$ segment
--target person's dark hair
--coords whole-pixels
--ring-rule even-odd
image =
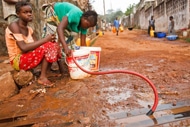
[[[87,11],[83,13],[82,17],[85,17],[91,24],[95,26],[97,24],[97,20],[98,14],[94,11]]]
[[[173,16],[168,17],[171,19],[173,19]]]
[[[25,6],[29,6],[28,5],[32,7],[31,3],[26,0],[27,1],[20,1],[15,4],[15,9],[16,13],[19,13],[21,8],[21,7]]]

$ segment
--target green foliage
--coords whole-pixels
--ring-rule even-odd
[[[118,10],[114,12],[113,10],[108,10],[108,14],[106,14],[104,18],[105,18],[107,22],[109,22],[113,23],[114,20],[117,16],[119,18],[123,16],[125,14],[120,10]]]
[[[187,38],[186,40],[189,44],[190,42],[190,38]]]
[[[133,5],[130,4],[128,8],[127,8],[125,13],[124,13],[120,10],[115,11],[112,9],[107,10],[107,14],[103,15],[105,16],[100,16],[102,20],[103,19],[107,21],[105,22],[109,22],[113,23],[113,22],[117,16],[119,20],[124,14],[127,16],[131,14],[133,10],[133,8],[137,6],[136,4],[131,4]]]
[[[133,10],[133,8],[137,5],[133,4],[133,5],[130,4],[128,8],[126,10],[125,15],[127,16],[131,14]]]
[[[111,14],[115,11],[113,9],[109,9],[108,11],[107,9],[108,14]]]

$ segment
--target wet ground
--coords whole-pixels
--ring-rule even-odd
[[[98,37],[93,46],[101,47],[100,71],[121,70],[126,70],[138,73],[148,78],[155,86],[158,92],[159,100],[158,106],[155,112],[152,116],[146,116],[146,114],[154,103],[154,94],[151,88],[147,82],[137,76],[123,73],[97,75],[93,75],[85,79],[75,80],[71,79],[68,73],[66,73],[64,78],[51,78],[57,85],[53,88],[44,88],[34,83],[20,90],[20,93],[0,103],[0,126],[6,127],[13,126],[52,127],[61,127],[65,126],[72,127],[101,127],[150,126],[190,126],[190,101],[189,103],[190,95],[190,44],[180,39],[173,41],[169,41],[165,38],[157,38],[149,37],[146,33],[146,31],[138,30],[134,30],[130,31],[126,30],[117,36],[110,32],[105,32],[103,36]],[[8,64],[0,63],[1,73],[12,70]],[[8,57],[3,57],[1,58],[5,59]]]

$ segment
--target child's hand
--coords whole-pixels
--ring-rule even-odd
[[[50,34],[46,36],[47,41],[55,42],[56,38],[56,35],[54,34]]]

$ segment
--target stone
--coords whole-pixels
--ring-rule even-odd
[[[8,72],[0,76],[0,83],[1,81],[0,88],[0,94],[1,92],[0,97],[0,101],[6,100],[5,99],[13,96],[19,92],[18,88],[14,81],[10,72]]]
[[[32,81],[33,77],[33,76],[32,72],[23,70],[19,70],[21,71],[15,71],[13,75],[13,77],[14,81],[18,84],[16,85],[22,86],[20,87],[26,86]]]

